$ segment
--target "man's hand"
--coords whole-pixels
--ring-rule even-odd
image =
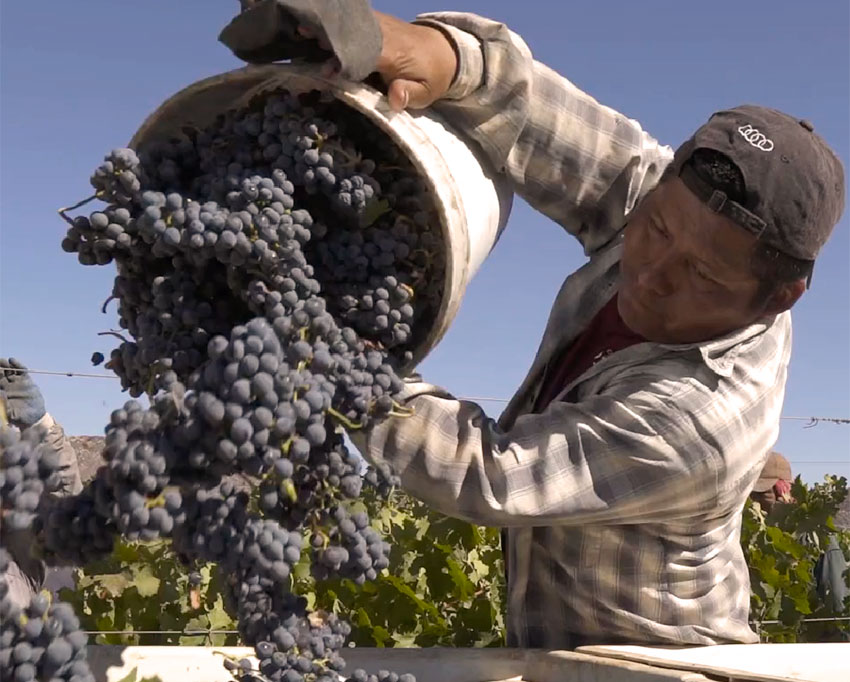
[[[452,84],[457,68],[457,56],[449,39],[438,29],[429,26],[413,24],[383,13],[374,11],[382,33],[382,51],[375,69],[387,84],[390,108],[397,111],[426,108],[444,96]],[[331,49],[326,40],[304,25],[297,29],[306,38],[317,38],[323,49]],[[323,76],[333,76],[339,65],[333,59],[323,67]]]
[[[0,390],[5,396],[6,407],[11,424],[22,428],[26,428],[31,426],[44,416],[46,411],[42,394],[22,364],[14,358],[6,359],[0,357]]]
[[[408,108],[418,109],[427,107],[444,96],[452,84],[457,68],[457,55],[449,39],[438,29],[428,26],[412,24],[386,14],[375,12],[383,37],[383,45],[377,68],[388,88],[388,99],[392,110],[399,111]]]

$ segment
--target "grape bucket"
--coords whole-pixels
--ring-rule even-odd
[[[340,101],[363,115],[390,138],[405,154],[426,182],[435,200],[446,257],[443,294],[434,322],[411,343],[414,365],[422,360],[439,342],[456,316],[467,286],[493,248],[506,224],[511,209],[512,195],[506,181],[489,167],[488,162],[434,112],[391,113],[384,95],[367,85],[323,78],[314,67],[285,64],[246,67],[210,77],[192,84],[169,98],[152,113],[133,136],[129,146],[135,148],[157,139],[179,134],[184,126],[204,127],[227,110],[240,108],[262,93],[282,88],[298,93],[314,90],[329,91]]]

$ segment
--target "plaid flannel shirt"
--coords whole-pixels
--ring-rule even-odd
[[[589,261],[566,280],[556,298],[539,350],[527,377],[497,423],[472,402],[457,400],[440,388],[420,382],[406,384],[404,399],[416,412],[411,418],[390,420],[354,441],[370,459],[390,462],[406,490],[439,511],[480,524],[506,528],[508,644],[512,646],[566,648],[588,643],[705,644],[758,641],[748,624],[749,575],[739,542],[742,507],[777,436],[791,345],[791,318],[787,312],[709,342],[685,345],[641,343],[605,357],[572,383],[539,415],[530,412],[548,366],[616,292],[623,228],[630,211],[656,184],[673,155],[631,120],[600,104],[558,74],[534,61],[525,43],[503,25],[471,14],[437,13],[418,18],[444,30],[455,44],[460,63],[452,90],[436,109],[479,145],[512,183],[514,191],[581,241]]]

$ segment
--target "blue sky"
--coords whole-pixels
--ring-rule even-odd
[[[0,356],[15,355],[35,369],[89,371],[92,350],[110,351],[111,341],[96,334],[118,325],[113,307],[103,316],[99,308],[111,289],[112,267],[85,268],[58,247],[64,230],[55,210],[89,194],[88,177],[108,149],[125,144],[148,113],[171,94],[196,80],[240,65],[215,38],[239,5],[235,0],[147,0],[140,2],[50,0],[36,3],[2,2],[0,107]],[[850,167],[850,58],[850,11],[846,0],[820,0],[807,6],[785,0],[699,3],[652,0],[641,2],[527,0],[523,2],[458,0],[449,6],[416,1],[374,1],[375,7],[407,19],[422,11],[448,9],[476,12],[503,21],[525,38],[535,55],[603,102],[638,120],[661,141],[676,146],[715,110],[746,102],[772,106],[809,119]],[[427,378],[463,396],[510,397],[533,357],[553,296],[566,275],[582,263],[580,248],[559,229],[518,201],[503,239],[472,284],[453,328],[420,369]],[[816,266],[813,287],[794,310],[795,342],[785,407],[786,416],[850,417],[850,220],[846,213]],[[50,411],[74,434],[100,434],[111,410],[125,399],[112,379],[38,377]],[[792,459],[794,470],[812,482],[831,472],[850,476],[850,425],[823,424],[804,429],[804,422],[784,420],[777,448]],[[502,404],[486,403],[494,416]]]

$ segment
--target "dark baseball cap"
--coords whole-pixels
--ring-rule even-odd
[[[780,480],[791,482],[793,478],[790,463],[784,456],[777,452],[771,452],[765,465],[756,483],[753,488],[753,492],[765,492],[770,489]]]
[[[802,261],[813,262],[843,213],[845,198],[844,170],[841,161],[820,136],[815,133],[812,124],[773,109],[752,105],[744,105],[728,110],[717,112],[685,142],[676,151],[673,163],[674,169],[686,186],[713,210],[729,218],[777,250]],[[745,200],[742,204],[732,200],[701,178],[687,163],[695,151],[702,148],[714,150],[727,156],[741,170],[745,185]]]

